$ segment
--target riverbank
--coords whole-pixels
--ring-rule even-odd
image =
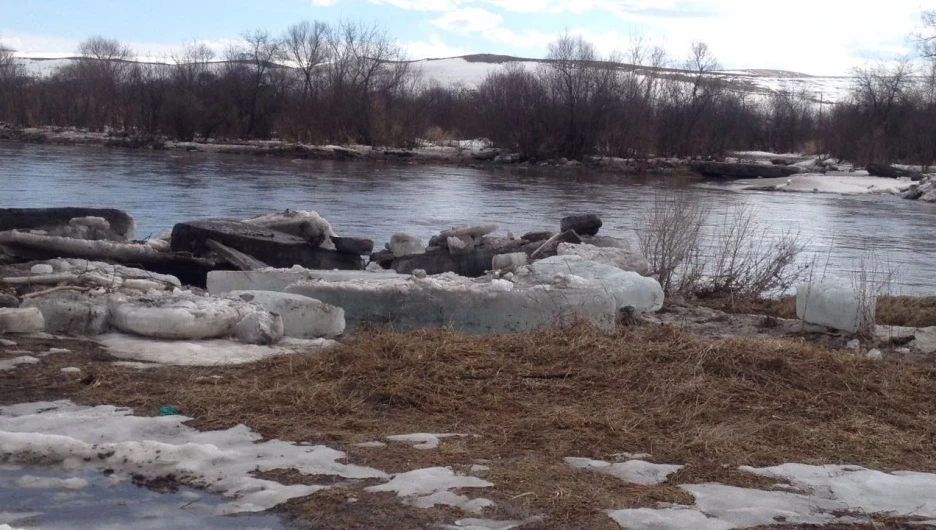
[[[472,337],[434,329],[404,333],[373,329],[359,334],[331,352],[302,354],[236,367],[133,369],[115,365],[93,343],[70,339],[20,339],[16,347],[28,351],[59,351],[1,376],[0,404],[67,399],[84,406],[111,405],[131,407],[136,416],[154,417],[167,405],[191,419],[187,424],[209,434],[243,424],[266,440],[275,439],[340,450],[348,463],[403,477],[423,469],[423,487],[405,493],[378,487],[387,480],[304,474],[285,467],[256,475],[285,484],[326,486],[321,491],[289,501],[280,509],[301,528],[367,528],[590,529],[651,528],[638,522],[646,515],[663,528],[699,527],[694,515],[747,527],[785,523],[794,529],[839,524],[854,528],[902,528],[934,518],[936,506],[915,496],[931,494],[936,452],[930,438],[936,431],[933,364],[896,359],[870,360],[858,352],[799,337],[709,339],[673,326],[643,323],[608,334],[583,326],[507,336]],[[813,478],[767,475],[761,468],[794,462],[808,465],[849,464],[851,472],[839,471],[851,484],[851,495],[834,486],[831,498]],[[916,493],[908,493],[896,471],[914,470]],[[914,508],[894,507],[882,483]],[[834,479],[832,469],[804,467]],[[463,485],[437,491],[438,481]]]
[[[691,176],[687,160],[672,158],[627,159],[612,157],[590,157],[583,161],[560,159],[536,162],[524,161],[519,155],[508,150],[491,147],[485,139],[447,142],[441,145],[428,142],[410,149],[359,145],[313,145],[275,140],[213,140],[206,142],[180,142],[162,138],[145,138],[118,132],[96,132],[67,127],[13,128],[0,126],[0,139],[32,144],[100,146],[118,148],[194,152],[258,156],[306,160],[360,161],[401,165],[435,165],[465,167],[476,169],[553,169],[570,172],[586,170],[613,174],[630,175]]]

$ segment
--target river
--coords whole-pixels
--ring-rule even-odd
[[[440,230],[460,224],[490,221],[518,234],[531,230],[558,229],[558,220],[566,214],[588,212],[599,213],[605,223],[601,233],[636,240],[635,229],[641,226],[654,197],[673,192],[654,178],[638,179],[589,172],[571,173],[552,170],[478,170],[469,168],[314,161],[217,154],[126,150],[113,148],[28,145],[0,142],[0,207],[103,206],[124,209],[137,220],[137,237],[143,238],[170,229],[175,222],[202,217],[246,217],[290,208],[314,210],[330,221],[339,234],[373,238],[380,247],[396,231],[406,231],[426,239]],[[713,207],[707,226],[717,224],[734,205],[745,201],[774,235],[793,229],[807,246],[802,260],[818,263],[824,276],[848,280],[859,262],[872,251],[887,270],[895,272],[894,293],[935,295],[936,235],[932,229],[936,214],[936,205],[879,195],[855,196],[791,193],[737,192],[684,185],[676,192],[690,194]]]

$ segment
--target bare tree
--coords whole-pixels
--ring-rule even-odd
[[[311,23],[304,21],[288,28],[283,40],[284,51],[287,57],[300,71],[303,77],[303,95],[308,96],[314,92],[316,72],[330,57],[329,37],[331,30],[327,24],[317,21]]]
[[[120,89],[130,68],[130,59],[133,53],[130,48],[116,40],[95,36],[80,43],[77,50],[79,57],[74,66],[76,76],[81,89],[81,102],[83,106],[81,112],[84,116],[86,126],[99,129],[105,126],[119,124],[121,120],[116,114],[119,105]]]
[[[914,36],[917,42],[920,53],[922,57],[932,60],[936,60],[936,10],[924,11],[921,15],[924,30]]]

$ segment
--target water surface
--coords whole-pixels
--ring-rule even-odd
[[[97,206],[123,208],[136,218],[138,238],[169,230],[175,222],[202,217],[246,217],[289,208],[315,210],[331,222],[339,234],[370,237],[380,246],[396,231],[406,231],[427,239],[438,231],[459,224],[490,221],[518,234],[531,230],[558,229],[558,221],[564,214],[598,212],[605,223],[601,233],[635,240],[635,229],[643,225],[649,205],[663,191],[656,178],[635,179],[595,173],[570,174],[553,170],[536,171],[478,170],[470,168],[290,160],[264,157],[117,149],[113,148],[28,145],[0,142],[0,207]],[[894,197],[723,191],[690,187],[679,190],[713,206],[708,227],[721,223],[725,213],[739,202],[747,202],[774,235],[794,229],[808,245],[803,260],[816,261],[823,275],[846,280],[871,249],[897,277],[898,291],[909,294],[936,294],[936,236],[932,230],[936,206]]]

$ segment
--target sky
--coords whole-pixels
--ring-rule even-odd
[[[616,51],[627,54],[636,40],[664,47],[674,62],[684,61],[693,40],[705,41],[723,69],[781,69],[817,75],[848,75],[855,67],[912,53],[908,35],[919,29],[921,10],[933,7],[932,0],[769,0],[201,0],[0,0],[0,42],[26,56],[59,56],[71,54],[81,40],[97,35],[120,40],[131,46],[140,57],[166,57],[187,42],[202,41],[220,52],[237,41],[246,30],[263,29],[277,35],[291,25],[304,20],[334,23],[345,20],[380,24],[407,52],[410,59],[449,57],[473,53],[492,53],[534,58],[544,57],[548,44],[564,31],[587,38],[603,55]]]

